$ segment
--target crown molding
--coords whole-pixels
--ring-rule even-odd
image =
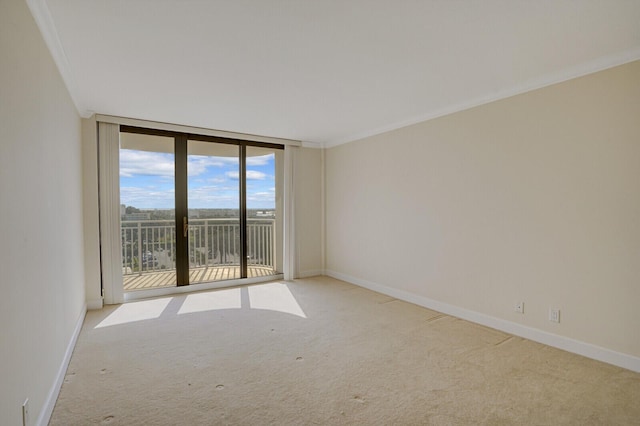
[[[90,118],[91,114],[82,103],[78,94],[78,90],[70,68],[69,63],[50,12],[45,0],[27,0],[26,2],[46,44],[62,78],[65,84],[71,98],[80,116],[86,118]]]
[[[640,48],[601,57],[582,64],[540,77],[518,85],[479,97],[445,107],[403,120],[370,130],[353,134],[349,136],[324,142],[323,147],[329,148],[391,131],[472,108],[556,84],[636,61],[640,59]]]
[[[306,141],[302,141],[301,146],[307,148],[321,149],[324,148],[324,144],[319,142]]]

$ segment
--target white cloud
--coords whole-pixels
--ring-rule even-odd
[[[238,163],[238,158],[228,157],[217,157],[194,155],[188,155],[188,172],[189,176],[196,176],[207,172],[209,167],[222,168],[239,164]]]
[[[235,179],[235,180],[239,179],[239,172],[237,171],[228,171],[230,172],[226,172],[225,174],[228,178]]]
[[[239,208],[239,190],[237,186],[230,185],[232,186],[206,186],[190,189],[188,196],[189,200],[188,201],[190,208]]]
[[[175,204],[174,197],[174,189],[162,189],[154,187],[120,187],[120,203],[125,205],[132,206],[139,208],[173,208]]]
[[[122,149],[120,152],[120,176],[127,177],[132,177],[136,175],[174,177],[174,160],[172,154],[148,152]]]
[[[275,195],[271,192],[254,192],[256,193],[247,194],[248,199],[261,200],[272,200],[274,196]]]
[[[214,177],[208,180],[208,183],[217,184],[219,184],[227,182],[227,179],[223,177],[217,176],[218,177]]]
[[[251,170],[247,170],[246,175],[247,180],[263,180],[268,176],[264,173],[259,171]],[[232,179],[239,179],[239,172],[237,171],[230,171],[225,173],[226,176]]]
[[[265,173],[258,171],[251,170],[247,170],[246,175],[247,179],[250,180],[264,180],[267,176]]]
[[[249,192],[247,195],[247,204],[249,208],[275,208],[275,196],[274,192],[268,191],[260,191],[258,192]]]
[[[120,175],[124,177],[145,176],[152,176],[173,177],[175,172],[174,169],[174,154],[121,149],[120,152]],[[217,167],[221,168],[238,164],[238,157],[217,157],[194,155],[188,155],[188,175],[192,177],[206,173],[209,167]],[[270,154],[265,156],[247,157],[247,166],[260,166],[268,164],[273,159],[274,155]],[[261,180],[267,176],[264,173],[256,171],[247,171],[247,178]],[[238,171],[231,171],[226,174],[231,178],[238,179]]]
[[[267,154],[269,155],[251,157],[247,157],[247,161],[246,162],[248,166],[260,166],[269,164],[269,162],[273,160],[274,156],[274,154]]]

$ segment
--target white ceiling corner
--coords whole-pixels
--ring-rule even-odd
[[[304,141],[302,146],[329,147],[455,112],[625,63],[640,59],[640,2],[623,0],[543,0],[537,1],[489,0],[481,2],[359,0],[318,2],[313,0],[160,1],[134,0],[26,0],[81,116],[97,113],[241,133]]]
[[[72,75],[71,68],[60,40],[53,20],[45,0],[26,0],[30,10],[57,67],[80,116],[87,118],[91,116],[91,112],[87,111],[83,105],[83,101],[79,95]]]

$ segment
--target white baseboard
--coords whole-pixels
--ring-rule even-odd
[[[443,313],[499,330],[550,346],[637,372],[640,372],[640,358],[601,347],[584,342],[498,318],[445,303],[404,291],[330,270],[325,270],[325,275],[405,301]]]
[[[103,308],[103,298],[99,298],[97,299],[93,299],[87,300],[87,309],[90,310],[98,310]]]
[[[82,309],[71,338],[69,342],[62,362],[60,366],[54,382],[46,398],[45,403],[35,424],[38,426],[44,426],[48,425],[52,414],[62,385],[65,377],[68,366],[85,318],[87,311],[87,305],[85,304]]]
[[[299,272],[298,277],[299,278],[307,278],[315,276],[319,276],[324,275],[324,270],[320,269],[316,269],[318,270],[309,270],[301,272]]]

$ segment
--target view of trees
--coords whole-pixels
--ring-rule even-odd
[[[239,218],[239,209],[229,209],[223,208],[221,209],[189,209],[189,216],[193,218],[207,219],[214,218]],[[125,206],[125,214],[130,215],[136,213],[146,213],[150,215],[148,220],[168,220],[175,219],[175,213],[173,209],[159,209],[145,210],[139,209],[133,206]],[[247,218],[269,218],[275,216],[275,211],[272,209],[247,209]],[[139,218],[131,220],[140,220]]]

